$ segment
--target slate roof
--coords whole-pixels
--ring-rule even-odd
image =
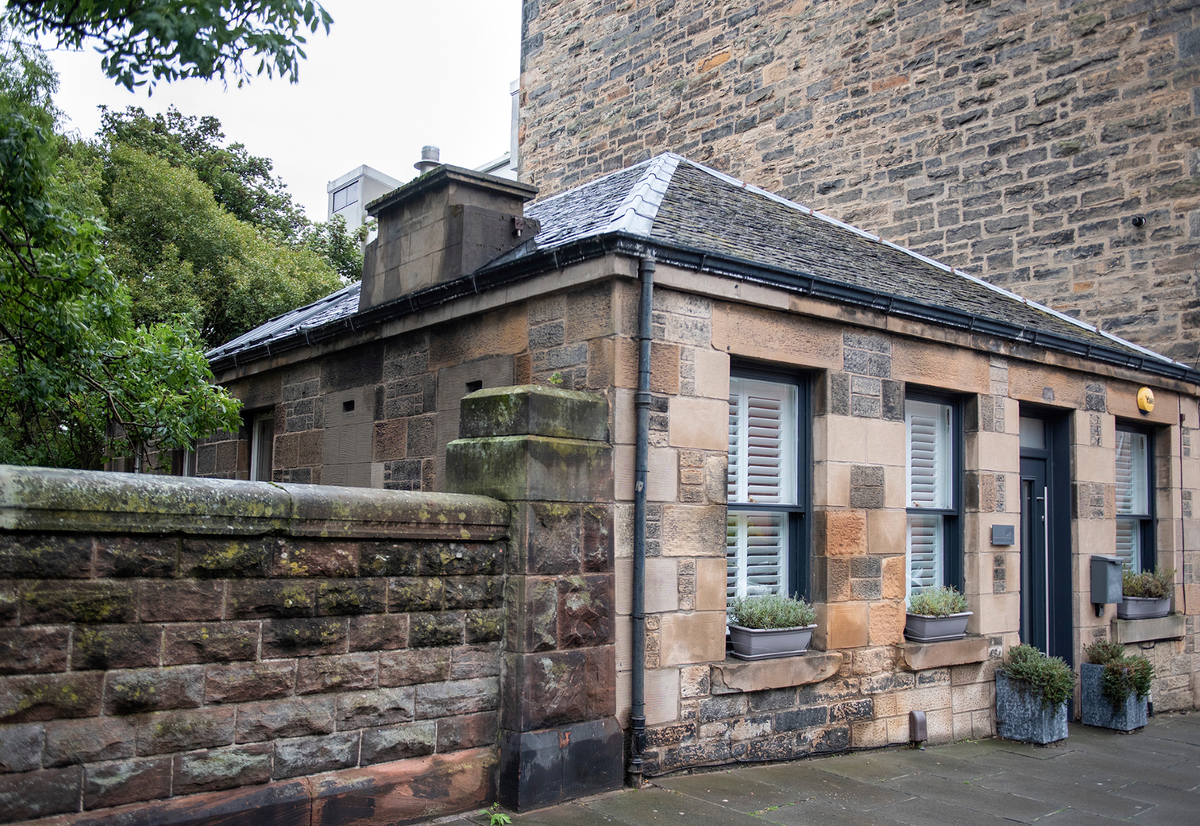
[[[1025,342],[1090,356],[1102,351],[1105,359],[1196,382],[1200,374],[1165,357],[911,251],[677,155],[667,153],[528,206],[525,213],[542,223],[538,236],[492,262],[470,278],[470,293],[487,286],[494,279],[520,277],[541,261],[550,261],[543,269],[598,254],[597,242],[617,240],[642,245],[662,260],[843,301],[866,303],[876,309],[1005,336]],[[213,365],[303,343],[317,329],[348,319],[358,311],[358,284],[280,317],[208,353]],[[389,312],[404,313],[417,306],[416,297],[399,298]],[[439,301],[453,296],[454,284],[435,287]]]

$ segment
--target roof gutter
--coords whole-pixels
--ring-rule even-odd
[[[746,260],[652,240],[620,231],[581,239],[484,267],[471,275],[434,286],[355,315],[353,327],[346,317],[313,330],[311,339],[320,341],[377,323],[588,260],[610,254],[655,258],[658,263],[719,275],[892,315],[1039,347],[1200,386],[1200,371],[1176,362],[1028,328],[951,309],[924,304],[912,300],[810,274],[767,267]],[[275,355],[306,343],[299,331],[285,339],[275,341],[271,349]],[[241,352],[236,361],[242,364],[267,356],[264,344]],[[210,362],[214,372],[234,365],[233,353]]]

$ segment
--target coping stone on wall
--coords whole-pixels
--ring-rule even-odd
[[[0,465],[0,529],[51,532],[77,532],[182,533],[254,536],[274,533],[313,536],[367,537],[393,535],[398,525],[433,538],[488,540],[502,535],[509,520],[508,505],[484,497],[455,494],[410,493],[369,489],[218,480],[91,471],[63,470]]]

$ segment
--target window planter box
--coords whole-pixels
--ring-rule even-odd
[[[1170,611],[1171,597],[1153,598],[1124,596],[1122,602],[1116,604],[1118,619],[1133,619],[1158,618],[1167,616]]]
[[[1054,708],[1044,708],[1040,693],[1033,690],[1031,686],[1023,681],[1009,679],[1003,671],[997,670],[996,675],[996,723],[998,736],[1005,739],[1042,744],[1053,743],[1068,737],[1066,700]]]
[[[730,639],[733,647],[732,656],[746,660],[766,659],[803,653],[807,651],[815,625],[778,629],[752,629],[734,625],[729,626]]]
[[[1129,731],[1147,726],[1147,696],[1139,700],[1135,692],[1131,692],[1121,707],[1114,711],[1112,703],[1102,692],[1102,682],[1104,666],[1093,663],[1082,663],[1081,668],[1081,690],[1082,722],[1086,725],[1102,727],[1122,731]]]
[[[965,637],[968,621],[973,612],[968,611],[940,617],[907,613],[904,634],[907,639],[919,642],[931,642],[961,639]]]

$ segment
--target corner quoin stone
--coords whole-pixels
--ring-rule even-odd
[[[480,390],[465,396],[461,403],[459,434],[461,438],[532,435],[603,442],[607,440],[608,404],[603,398],[591,394],[535,385]]]

